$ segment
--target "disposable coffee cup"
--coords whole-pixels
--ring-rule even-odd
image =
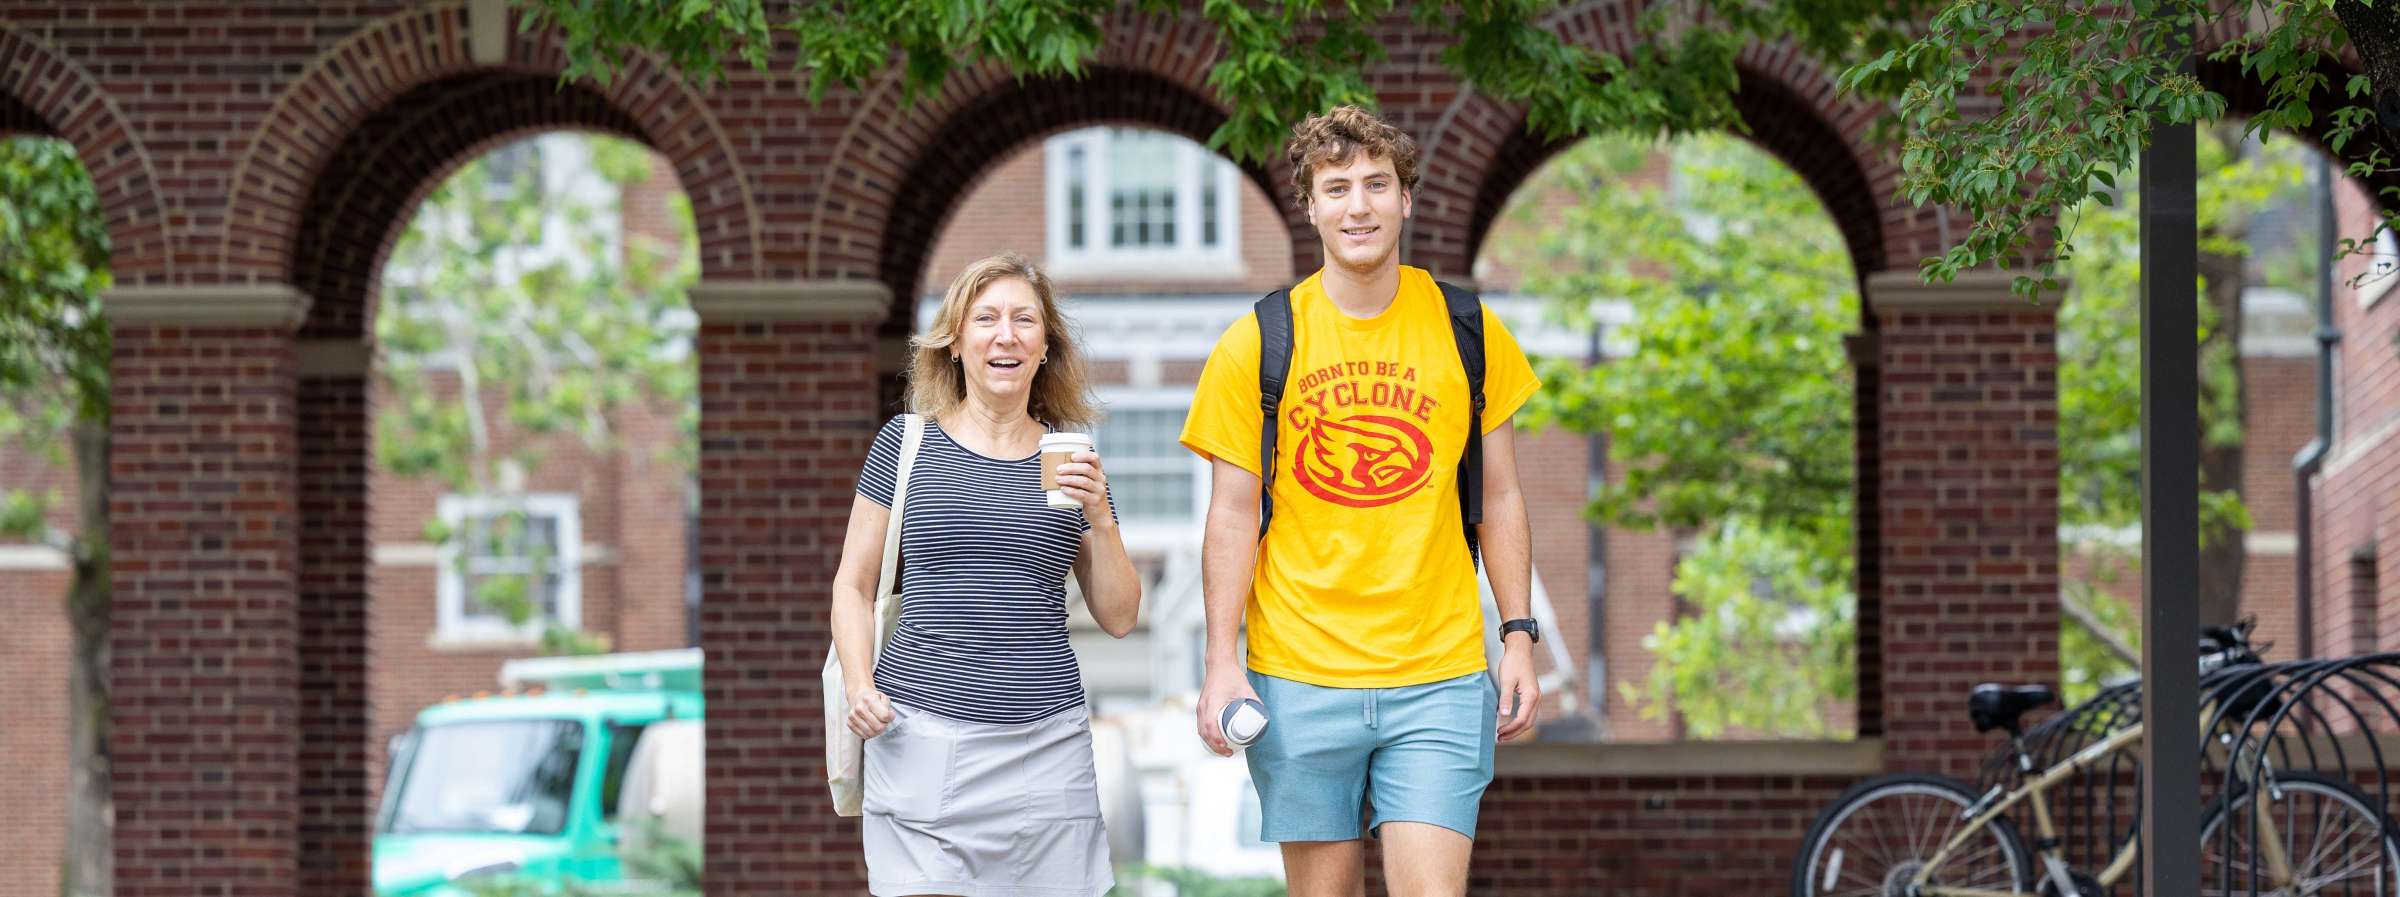
[[[1255,742],[1263,732],[1269,720],[1261,703],[1255,700],[1243,698],[1228,703],[1222,710],[1220,716],[1220,728],[1228,742],[1238,747],[1246,747]]]
[[[1057,470],[1060,465],[1071,462],[1073,452],[1094,450],[1095,442],[1088,433],[1052,432],[1044,435],[1040,441],[1041,487],[1045,494],[1047,507],[1069,509],[1081,507],[1081,502],[1063,492],[1057,481]]]

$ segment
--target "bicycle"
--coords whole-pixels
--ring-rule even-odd
[[[1822,811],[1804,839],[1794,867],[1793,897],[2101,897],[2134,872],[2139,856],[2139,830],[2126,837],[2097,875],[2079,871],[2069,864],[2047,795],[2051,789],[2121,752],[2138,750],[2144,726],[2136,721],[2040,771],[2026,747],[2021,717],[2056,699],[2049,687],[1983,685],[1972,690],[1968,711],[1978,731],[2006,730],[2019,780],[2013,789],[1999,784],[1979,796],[1957,779],[1909,772],[1879,776],[1854,785]],[[2235,777],[2203,816],[2202,896],[2323,897],[2400,894],[2400,839],[2378,803],[2343,780],[2313,773],[2275,771],[2260,758],[2254,764],[2228,763]],[[2201,718],[2224,704],[2266,700],[2263,678],[2240,679],[2238,670],[2263,664],[2247,639],[2254,620],[2231,627],[2210,627],[2201,642],[2203,673],[2233,684],[2231,696],[2213,695]],[[2022,804],[2030,808],[2038,837],[2040,869],[2009,815]],[[2218,717],[2249,721],[2267,716],[2239,707]],[[2230,733],[2220,733],[2219,746],[2237,743]]]

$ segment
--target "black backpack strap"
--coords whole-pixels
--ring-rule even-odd
[[[1288,289],[1279,289],[1264,296],[1253,305],[1260,337],[1259,388],[1262,419],[1259,460],[1261,484],[1259,524],[1259,537],[1264,539],[1272,514],[1272,484],[1276,463],[1280,399],[1288,376],[1293,349],[1293,314]]]
[[[1479,296],[1473,291],[1444,282],[1437,282],[1444,299],[1457,349],[1467,377],[1472,399],[1469,415],[1469,429],[1457,477],[1465,536],[1472,562],[1479,559],[1478,525],[1482,522],[1482,416],[1485,409],[1485,364],[1483,319]]]

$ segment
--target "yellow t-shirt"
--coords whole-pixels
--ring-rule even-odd
[[[1393,305],[1372,319],[1351,319],[1326,297],[1319,272],[1291,290],[1295,345],[1280,408],[1272,520],[1260,550],[1247,609],[1249,668],[1267,675],[1329,687],[1385,688],[1439,681],[1485,669],[1477,575],[1464,541],[1455,475],[1467,438],[1471,396],[1439,288],[1426,271],[1404,265]],[[1260,335],[1254,314],[1229,327],[1205,365],[1180,442],[1196,453],[1258,472]],[[1486,433],[1506,422],[1540,386],[1518,344],[1488,306],[1484,310]]]

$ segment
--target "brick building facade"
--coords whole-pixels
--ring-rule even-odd
[[[1076,126],[1122,122],[1202,138],[1224,117],[1203,82],[1216,50],[1195,20],[1125,11],[1109,16],[1104,47],[1084,80],[1023,79],[979,66],[910,106],[890,76],[811,106],[784,59],[770,73],[739,69],[705,92],[638,59],[607,85],[560,84],[557,36],[519,30],[500,0],[415,4],[355,3],[250,9],[179,5],[8,3],[0,8],[0,130],[64,137],[91,169],[115,249],[113,537],[117,891],[121,895],[361,893],[365,886],[372,745],[368,587],[378,507],[369,496],[369,325],[379,263],[418,197],[459,161],[532,130],[584,128],[641,140],[670,161],[698,219],[700,282],[699,640],[708,662],[708,888],[712,895],[860,892],[857,829],[824,806],[815,672],[826,646],[823,581],[837,556],[856,463],[882,414],[934,242],[971,186],[1014,149]],[[2058,574],[2053,318],[1982,274],[1934,288],[1917,284],[1913,261],[1936,252],[1955,223],[1898,199],[1893,156],[1864,137],[1877,108],[1835,96],[1830,73],[1781,45],[1745,50],[1738,107],[1755,138],[1815,188],[1844,236],[1868,309],[1852,342],[1858,388],[1860,696],[1855,742],[1513,746],[1503,750],[1470,889],[1556,895],[1769,894],[1788,878],[1789,852],[1817,807],[1853,777],[1885,768],[1970,773],[1987,747],[1957,707],[1973,682],[2055,677]],[[1436,60],[1444,40],[1397,19],[1382,31],[1391,59],[1367,74],[1386,112],[1429,150],[1404,260],[1464,280],[1504,201],[1558,147],[1527,132],[1522,111],[1456,84]],[[1633,37],[1621,6],[1595,3],[1558,16],[1553,26],[1578,41],[1621,50]],[[1288,207],[1277,230],[1297,271],[1315,267],[1314,236]],[[2329,479],[2373,473],[2381,455],[2364,448]],[[1271,165],[1241,171],[1271,195],[1283,174]]]
[[[682,648],[691,643],[693,616],[687,600],[688,477],[668,457],[680,440],[676,410],[636,400],[611,415],[613,446],[596,450],[572,435],[529,438],[503,423],[493,429],[497,453],[533,448],[540,461],[530,466],[523,490],[558,525],[581,534],[559,563],[575,575],[556,591],[579,631],[618,651]],[[510,632],[462,607],[463,568],[427,538],[428,523],[459,524],[468,504],[433,478],[402,477],[377,469],[367,487],[373,499],[367,618],[368,649],[350,660],[367,670],[368,787],[380,791],[386,740],[409,726],[419,710],[447,697],[495,690],[503,661],[540,654],[538,627]],[[67,796],[65,663],[70,645],[63,599],[68,576],[64,557],[33,545],[0,545],[0,609],[21,623],[0,636],[0,676],[14,683],[0,703],[0,751],[20,760],[27,776],[0,796],[0,897],[49,897],[56,894]],[[677,236],[666,207],[679,189],[658,158],[652,179],[627,186],[612,204],[623,231],[671,245]],[[0,451],[0,487],[27,487],[59,496],[53,526],[72,531],[77,488],[72,476],[26,455]],[[438,390],[455,396],[458,379],[441,368],[431,375]],[[505,420],[501,396],[486,395],[486,419]],[[380,380],[368,399],[372,408],[386,400]]]

